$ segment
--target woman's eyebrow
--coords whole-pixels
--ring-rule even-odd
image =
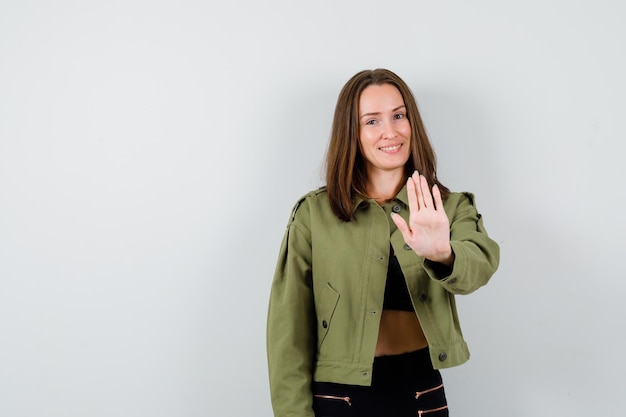
[[[360,116],[360,118],[367,116],[378,115],[382,112],[369,112],[371,113],[366,113]],[[398,106],[399,107],[393,109],[392,112],[394,112],[400,109],[405,108],[407,107],[403,104],[404,105]]]

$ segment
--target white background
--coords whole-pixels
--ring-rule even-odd
[[[619,415],[621,409],[626,345],[623,259],[626,254],[624,142],[626,138],[626,31],[623,2],[617,0],[339,1],[72,1],[0,0],[0,417],[151,416],[271,416],[265,357],[265,321],[268,295],[279,243],[292,206],[299,196],[322,183],[321,168],[337,93],[350,76],[365,68],[387,67],[403,77],[414,91],[439,158],[440,177],[451,189],[474,191],[489,232],[502,245],[501,267],[488,286],[458,301],[463,327],[473,355],[469,363],[443,372],[453,416],[562,416]]]

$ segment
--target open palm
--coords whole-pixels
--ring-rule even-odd
[[[450,244],[450,230],[449,221],[444,209],[441,194],[437,184],[433,186],[431,195],[427,179],[416,171],[407,181],[407,189],[410,214],[408,223],[399,215],[395,214],[391,217],[403,236],[406,243],[419,255],[432,261],[451,265],[454,258]]]

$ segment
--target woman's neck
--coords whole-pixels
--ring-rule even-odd
[[[381,205],[393,199],[396,195],[400,184],[403,178],[403,172],[393,171],[377,171],[368,173],[367,190],[368,195]]]

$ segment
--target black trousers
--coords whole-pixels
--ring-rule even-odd
[[[433,369],[429,354],[428,347],[414,352],[399,355],[376,357],[373,364],[372,386],[361,386],[322,382],[313,382],[313,406],[316,417],[436,417],[448,416],[447,402],[440,372]]]

